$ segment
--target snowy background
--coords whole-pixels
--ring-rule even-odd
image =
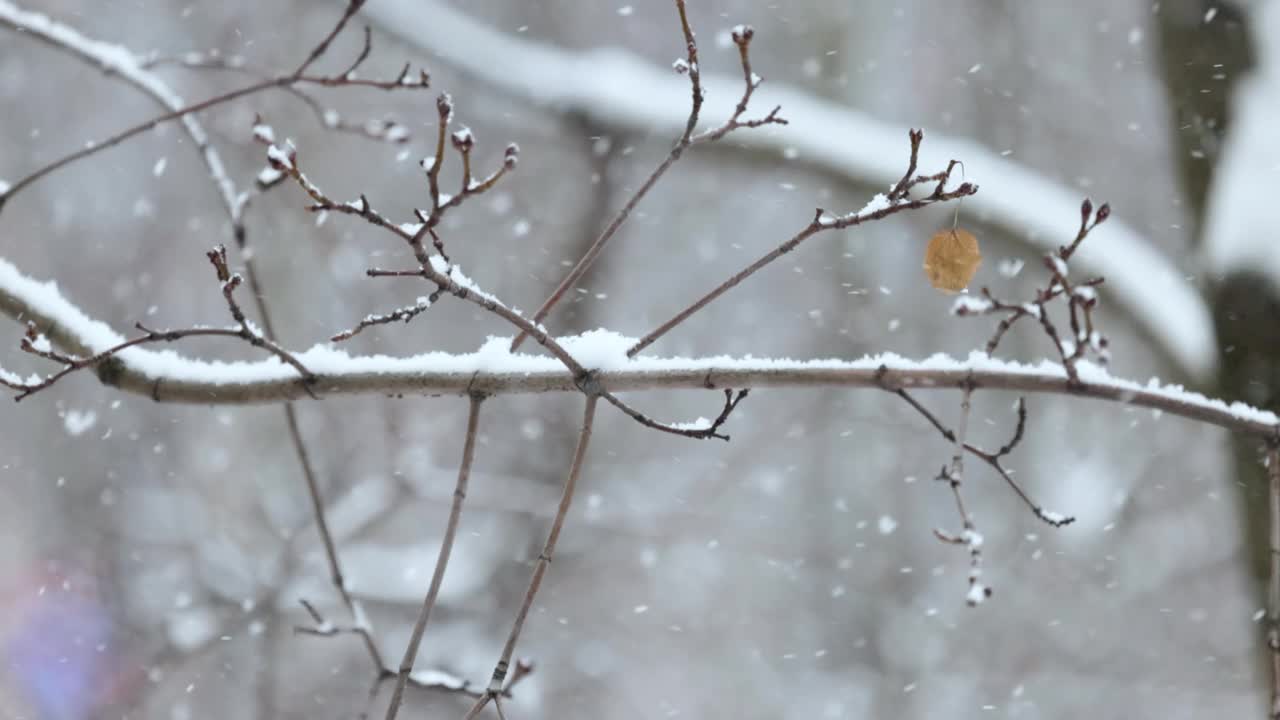
[[[956,524],[951,495],[930,480],[950,455],[944,441],[897,399],[874,391],[758,390],[731,419],[729,445],[657,435],[602,407],[578,500],[518,651],[538,664],[506,708],[509,717],[937,717],[1191,717],[1260,713],[1266,696],[1254,613],[1262,604],[1246,548],[1251,458],[1219,430],[1097,401],[1033,396],[1027,439],[1008,464],[1045,505],[1080,519],[1061,531],[1037,522],[986,468],[973,468],[966,497],[984,533],[989,604],[965,608],[967,556],[931,535]],[[1008,298],[1041,284],[1038,255],[1074,232],[1081,197],[1111,201],[1115,218],[1092,237],[1085,267],[1118,280],[1101,313],[1119,375],[1179,381],[1268,405],[1273,371],[1222,361],[1213,323],[1237,318],[1221,291],[1241,267],[1263,266],[1267,199],[1233,203],[1276,172],[1266,114],[1277,91],[1274,49],[1240,90],[1239,139],[1196,112],[1234,86],[1240,38],[1279,21],[1276,3],[1124,2],[694,2],[705,73],[732,79],[739,70],[727,28],[754,24],[753,68],[767,79],[755,111],[783,103],[786,131],[748,130],[688,153],[658,186],[548,326],[559,335],[601,327],[639,335],[809,222],[814,206],[855,211],[903,170],[907,127],[923,127],[925,171],[955,156],[982,190],[961,207],[961,223],[979,234],[986,259],[975,281]],[[364,710],[371,672],[357,639],[298,636],[303,597],[345,622],[329,582],[280,408],[169,406],[102,388],[87,373],[0,412],[0,708],[6,716],[48,718],[350,717]],[[426,197],[417,159],[432,152],[435,91],[452,92],[458,121],[476,131],[480,167],[495,167],[507,142],[521,144],[521,165],[499,188],[451,215],[444,228],[451,253],[486,290],[531,310],[667,151],[687,108],[688,86],[668,68],[683,51],[675,10],[667,3],[369,1],[376,47],[364,75],[393,77],[406,59],[431,70],[433,92],[341,91],[321,95],[350,120],[397,115],[414,135],[399,147],[324,132],[305,108],[284,94],[254,96],[203,116],[238,182],[247,183],[264,163],[248,132],[256,112],[296,142],[306,171],[339,199],[365,192],[376,206],[403,218]],[[8,203],[0,216],[0,255],[36,278],[57,280],[72,300],[118,329],[227,322],[203,252],[227,238],[225,217],[197,155],[177,126],[167,126],[51,176]],[[920,270],[926,239],[953,217],[950,205],[815,238],[654,345],[654,353],[856,358],[877,351],[966,354],[989,337],[990,320],[957,320]],[[385,655],[398,659],[431,570],[450,501],[467,407],[460,398],[367,398],[301,402],[298,408],[352,585],[367,605]],[[497,657],[552,514],[577,432],[578,398],[513,396],[488,402],[459,543],[418,662],[483,681]],[[404,264],[402,243],[348,217],[316,225],[293,186],[253,199],[247,225],[283,344],[304,349],[370,313],[412,302],[419,288],[364,277],[366,266]],[[69,150],[153,115],[153,102],[93,67],[0,28],[0,176],[10,181]],[[341,4],[45,0],[24,6],[140,52],[218,48],[270,68],[291,68],[332,25]],[[409,325],[374,329],[351,341],[353,352],[471,351],[507,326],[448,298]],[[978,394],[972,431],[980,444],[1002,444],[1012,427],[1014,395]],[[719,393],[650,393],[630,400],[669,420],[715,414]],[[234,87],[237,76],[166,68],[161,73],[189,100]],[[401,717],[461,716],[464,700],[411,692]],[[1011,358],[1040,359],[1053,349],[1033,327],[1021,328],[1002,347]],[[231,343],[190,341],[183,351],[213,357],[258,357]],[[12,323],[0,365],[35,370]],[[712,84],[706,121],[718,122],[738,86]],[[950,420],[958,410],[956,392],[919,396]],[[337,70],[359,46],[350,32],[322,67]],[[1189,96],[1177,91],[1192,63],[1208,79]],[[1188,114],[1203,128],[1188,151]]]

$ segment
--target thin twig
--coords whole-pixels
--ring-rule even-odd
[[[319,59],[328,49],[330,45],[342,31],[350,20],[364,4],[365,0],[349,0],[343,14],[327,35],[310,51],[305,59],[294,72],[293,76],[302,76],[313,62]],[[358,58],[356,65],[368,54],[367,48]],[[352,67],[348,72],[355,69]]]
[[[121,341],[105,349],[83,357],[56,351],[49,340],[39,332],[35,320],[28,320],[25,334],[20,343],[20,350],[63,365],[60,371],[36,380],[22,380],[6,378],[4,373],[0,373],[0,384],[20,392],[14,399],[19,401],[56,383],[73,372],[97,367],[102,379],[120,374],[123,361],[118,360],[121,353],[136,346],[157,343],[168,343],[191,337],[234,337],[267,351],[297,371],[304,391],[311,395],[310,387],[316,380],[316,376],[290,352],[261,333],[249,322],[234,297],[234,292],[243,281],[242,275],[232,274],[227,264],[225,247],[219,245],[207,254],[215,269],[229,311],[238,324],[236,328],[213,328],[201,327],[160,331],[150,329],[138,322],[134,326],[144,334],[135,338]]]
[[[0,208],[17,193],[46,176],[62,168],[112,147],[160,125],[237,99],[273,88],[282,88],[305,84],[327,87],[372,87],[385,90],[419,89],[427,86],[428,80],[424,73],[419,80],[408,77],[407,69],[392,81],[368,80],[345,76],[308,75],[303,72],[326,49],[328,44],[345,25],[351,15],[345,14],[320,45],[314,48],[298,70],[293,73],[263,80],[193,103],[181,106],[63,156],[35,170],[15,181],[0,194]],[[364,0],[352,0],[347,12],[354,12],[351,8],[358,8]],[[5,22],[6,26],[23,28],[15,23]],[[133,63],[138,67],[141,63],[135,56]]]
[[[704,98],[695,35],[689,23],[684,0],[675,0],[687,49],[686,58],[676,64],[677,70],[689,76],[691,88],[691,106],[684,130],[668,154],[629,198],[584,254],[533,315],[533,322],[541,323],[570,290],[594,264],[603,250],[629,218],[632,212],[658,181],[683,155],[684,151],[691,146],[703,142],[715,142],[735,130],[773,124],[785,125],[788,121],[778,116],[780,108],[776,107],[764,118],[745,121],[741,119],[755,90],[762,81],[751,69],[749,47],[755,31],[748,26],[737,26],[732,32],[732,38],[738,48],[744,79],[744,91],[731,117],[719,127],[694,135]],[[511,350],[516,351],[528,335],[522,332],[513,339]]]
[[[408,243],[419,263],[417,270],[393,270],[371,269],[366,272],[371,277],[402,277],[419,276],[436,285],[438,293],[446,293],[476,305],[498,316],[533,338],[557,359],[579,380],[587,378],[588,370],[575,359],[543,328],[509,307],[493,296],[480,290],[442,255],[432,257],[422,241],[423,236],[445,211],[482,190],[461,194],[443,202],[436,198],[430,215],[420,216],[423,221],[416,226],[398,225],[374,210],[367,197],[361,195],[357,201],[341,203],[332,199],[303,173],[299,165],[297,150],[291,144],[283,148],[269,142],[267,154],[272,168],[291,177],[314,201],[311,209],[333,210],[357,216],[396,235]],[[505,172],[515,167],[518,154],[517,146],[509,145],[505,154],[503,165],[484,182],[472,186],[487,189]],[[438,104],[442,126],[453,106],[443,100]],[[438,158],[427,169],[430,185],[438,188],[438,180],[430,180],[432,169],[440,165]],[[437,293],[427,299],[434,303]]]
[[[475,452],[480,411],[484,396],[476,394],[471,396],[463,450],[451,506],[434,571],[418,618],[414,626],[398,670],[386,716],[386,720],[394,720],[401,705],[405,688],[413,668],[422,638],[439,593],[456,535]]]
[[[140,59],[126,48],[87,37],[72,27],[52,20],[41,14],[23,11],[15,7],[0,6],[0,25],[18,31],[19,35],[35,38],[82,61],[99,66],[106,74],[120,77],[170,111],[180,110],[184,101],[160,76],[148,71]],[[181,123],[194,148],[198,151],[232,226],[233,235],[239,238],[243,233],[242,216],[246,200],[230,178],[220,154],[211,142],[208,133],[194,114],[183,114]],[[14,192],[12,188],[0,195],[0,205]]]
[[[602,391],[601,396],[613,405],[644,426],[666,433],[696,439],[714,438],[729,441],[731,436],[718,433],[719,429],[726,421],[737,406],[748,394],[750,390],[741,390],[736,393],[731,389],[724,389],[724,405],[720,413],[714,420],[682,425],[669,425],[654,420],[624,402],[612,393]]]
[[[325,106],[316,98],[298,86],[286,86],[280,89],[300,101],[310,109],[318,124],[326,130],[358,136],[366,139],[394,144],[403,144],[411,139],[411,130],[399,121],[389,116],[361,121],[348,121],[334,108]],[[188,70],[207,71],[218,71],[241,74],[261,81],[274,78],[275,74],[248,64],[241,56],[224,57],[215,53],[207,54],[190,52],[175,56],[152,54],[140,59],[140,66],[147,69],[162,65],[171,65]],[[429,79],[424,70],[416,82],[422,87],[428,87]]]
[[[583,466],[586,453],[591,436],[598,397],[594,395],[587,395],[585,402],[583,417],[577,444],[567,475],[558,507],[542,550],[537,559],[527,590],[499,659],[495,666],[490,683],[484,696],[477,700],[466,716],[473,719],[491,700],[496,700],[509,685],[505,685],[514,650],[543,578],[552,559],[557,542],[569,511]]]
[[[1108,339],[1094,328],[1093,312],[1097,305],[1097,287],[1103,284],[1104,278],[1094,278],[1074,285],[1068,278],[1070,259],[1086,237],[1110,216],[1110,207],[1105,203],[1095,211],[1090,199],[1084,198],[1081,207],[1081,221],[1077,235],[1072,243],[1044,256],[1044,266],[1049,271],[1045,288],[1036,290],[1034,299],[1030,302],[1010,303],[996,298],[986,286],[981,289],[981,298],[960,297],[951,311],[958,316],[1004,315],[997,325],[985,348],[987,355],[993,355],[1001,341],[1016,322],[1025,317],[1035,318],[1051,342],[1066,371],[1072,386],[1078,386],[1080,382],[1077,365],[1091,351],[1097,361],[1104,365],[1109,361]],[[1050,302],[1065,297],[1072,340],[1067,341],[1052,319],[1048,309]]]
[[[1057,528],[1074,522],[1075,518],[1046,510],[1029,496],[1002,465],[1001,458],[1009,454],[1021,439],[1026,421],[1025,405],[1020,398],[1017,408],[1018,420],[1013,439],[997,452],[989,452],[967,442],[963,446],[965,450],[994,469],[1037,518]],[[881,367],[876,379],[877,387],[897,395],[932,424],[948,442],[956,443],[958,435],[942,423],[936,415],[902,387],[887,379],[889,372],[886,365]],[[957,386],[963,389],[971,386],[975,389],[981,386],[977,380],[977,371],[971,371]]]
[[[859,212],[833,217],[820,208],[815,213],[813,221],[794,236],[718,285],[709,292],[645,335],[627,351],[628,356],[634,356],[723,294],[782,256],[790,252],[808,238],[825,231],[845,229],[887,217],[903,211],[919,209],[938,203],[957,199],[976,193],[979,187],[966,181],[953,190],[946,190],[945,186],[950,170],[931,176],[917,177],[908,183],[907,190],[923,182],[937,182],[934,192],[925,197],[910,199],[904,194],[898,199],[876,204]],[[913,130],[911,135],[913,148],[917,145],[917,131]]]

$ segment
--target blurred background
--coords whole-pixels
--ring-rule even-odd
[[[972,466],[965,496],[985,537],[985,576],[996,594],[979,609],[965,607],[968,555],[933,538],[932,528],[957,529],[952,497],[931,479],[950,455],[945,441],[896,397],[869,391],[757,390],[729,421],[730,444],[658,435],[603,407],[577,501],[517,652],[537,665],[505,707],[508,718],[756,717],[1205,717],[1261,715],[1270,692],[1261,647],[1262,486],[1256,447],[1212,428],[1116,404],[1032,396],[1027,438],[1008,463],[1042,504],[1080,519],[1061,531],[1040,524],[986,468]],[[1103,200],[1174,268],[1214,321],[1215,347],[1172,348],[1152,336],[1141,308],[1102,300],[1115,373],[1143,381],[1152,376],[1270,407],[1280,386],[1280,293],[1255,249],[1269,234],[1266,200],[1249,213],[1218,208],[1276,173],[1265,145],[1231,145],[1247,127],[1266,128],[1276,2],[1003,0],[753,3],[709,0],[690,7],[707,74],[739,73],[729,27],[754,25],[753,66],[766,82],[901,137],[901,145],[865,148],[906,167],[906,128],[974,143],[973,181],[984,156],[1036,175],[1068,197]],[[85,372],[0,413],[0,713],[22,718],[341,718],[385,712],[386,693],[368,702],[373,671],[357,638],[298,635],[304,597],[339,625],[349,621],[332,589],[280,407],[167,406],[104,388]],[[577,88],[604,88],[652,101],[656,116],[682,118],[689,90],[668,68],[685,50],[672,3],[368,1],[376,46],[361,75],[392,78],[406,60],[431,71],[432,91],[332,90],[315,94],[351,122],[396,116],[412,134],[404,145],[326,131],[306,107],[285,93],[256,95],[201,115],[238,185],[249,186],[264,160],[249,131],[256,112],[296,143],[304,170],[337,199],[365,193],[376,207],[404,222],[427,200],[418,160],[433,152],[436,92],[454,95],[457,122],[476,131],[478,168],[496,168],[508,141],[521,144],[521,166],[496,189],[450,214],[443,233],[452,256],[487,291],[531,311],[671,147],[672,124],[622,112]],[[191,142],[173,123],[56,173],[12,199],[0,214],[0,255],[118,329],[227,323],[226,308],[202,253],[229,238],[225,214]],[[843,212],[861,208],[887,181],[817,155],[762,143],[763,128],[688,152],[546,325],[559,335],[602,327],[637,336],[808,223],[816,205]],[[955,318],[920,270],[925,241],[953,219],[948,205],[813,239],[651,347],[651,354],[856,358],[874,352],[966,354],[987,340],[992,321]],[[384,656],[398,661],[430,575],[453,489],[467,407],[460,398],[372,397],[300,402],[297,409],[354,592],[366,605]],[[417,663],[483,682],[491,673],[553,513],[582,412],[577,397],[499,397],[485,404],[477,463],[453,561]],[[250,243],[282,343],[299,350],[425,293],[417,285],[366,279],[364,269],[409,261],[398,240],[348,217],[317,224],[295,186],[254,196],[246,216]],[[340,2],[202,3],[155,0],[28,0],[21,6],[142,54],[217,50],[263,68],[293,69],[342,12]],[[153,101],[96,68],[0,25],[0,176],[11,181],[60,155],[156,114]],[[467,351],[511,329],[469,305],[446,299],[410,324],[375,328],[348,343],[354,353]],[[962,205],[959,222],[979,234],[986,259],[973,285],[1016,300],[1043,282],[1033,233]],[[718,392],[636,393],[635,405],[668,421],[716,413]],[[986,392],[975,397],[975,440],[999,446],[1012,430],[1014,395]],[[239,74],[161,66],[156,70],[190,101],[245,83]],[[401,718],[461,716],[465,699],[411,691]],[[1053,354],[1047,339],[1028,325],[1001,346],[1006,356],[1034,360]],[[19,372],[47,369],[16,349],[21,327],[11,322],[0,365]],[[257,358],[239,344],[190,341],[180,351],[205,357]],[[343,35],[319,68],[337,72],[360,50],[358,29]],[[919,397],[953,423],[960,398],[949,391]],[[555,76],[556,59],[627,58]],[[446,38],[388,18],[455,22]],[[1244,250],[1214,252],[1214,222]],[[633,66],[671,77],[656,87],[622,71]],[[1078,215],[1042,219],[1073,233]],[[1178,359],[1199,351],[1200,372]]]

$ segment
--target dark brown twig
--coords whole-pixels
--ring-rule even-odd
[[[986,286],[981,291],[982,298],[961,297],[955,304],[952,313],[962,316],[1003,315],[986,346],[986,354],[992,355],[1008,331],[1022,318],[1032,318],[1038,322],[1059,356],[1072,386],[1081,387],[1077,365],[1090,351],[1104,366],[1109,359],[1108,339],[1095,329],[1092,313],[1097,304],[1097,287],[1103,284],[1103,278],[1095,278],[1073,285],[1068,276],[1068,262],[1085,238],[1110,215],[1110,205],[1104,204],[1095,211],[1090,200],[1086,198],[1081,205],[1081,223],[1076,237],[1072,243],[1044,256],[1044,264],[1049,273],[1046,287],[1038,290],[1033,301],[1024,303],[1010,303],[997,299]],[[1072,340],[1067,341],[1050,316],[1048,305],[1059,298],[1065,298]]]
[[[749,390],[740,390],[736,394],[730,389],[724,389],[724,405],[719,415],[713,420],[702,422],[679,425],[665,424],[654,420],[628,405],[612,393],[602,392],[601,396],[610,403],[644,426],[666,433],[696,439],[714,438],[729,441],[731,436],[718,433],[719,428],[724,424],[742,399],[748,395]]]
[[[369,327],[399,322],[408,323],[431,306],[431,300],[426,297],[421,297],[412,305],[402,307],[385,314],[372,314],[361,320],[358,325],[348,330],[333,335],[330,339],[335,342],[345,341],[353,337]]]
[[[325,37],[309,52],[307,56],[294,72],[293,76],[302,76],[310,66],[313,63],[326,53],[330,45],[364,4],[365,0],[349,0],[343,14]],[[357,66],[367,54],[367,47],[356,62]],[[368,35],[366,30],[366,44],[368,39]]]
[[[923,139],[923,132],[918,129],[910,129],[909,134],[910,149],[908,166],[900,181],[896,184],[889,194],[888,199],[892,202],[902,199],[910,189],[912,180],[918,165],[918,154],[920,145]]]

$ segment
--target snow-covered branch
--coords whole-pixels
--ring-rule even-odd
[[[635,340],[602,330],[559,339],[561,346],[586,367],[594,371],[602,389],[612,392],[669,389],[809,387],[959,389],[970,379],[980,389],[1076,395],[1152,408],[1248,434],[1271,437],[1280,425],[1277,415],[1239,403],[1227,403],[1154,380],[1144,384],[1111,376],[1099,366],[1083,362],[1076,365],[1080,383],[1072,385],[1063,366],[1046,361],[1033,365],[994,359],[976,352],[963,360],[940,355],[917,361],[883,353],[854,360],[834,359],[801,360],[719,356],[698,358],[626,357],[626,350]],[[157,351],[134,347],[118,353],[111,373],[99,376],[118,388],[166,402],[210,404],[266,403],[315,396],[370,393],[444,395],[581,392],[574,376],[554,357],[509,352],[510,337],[492,338],[475,352],[462,354],[434,352],[407,357],[349,354],[326,343],[292,355],[316,376],[311,384],[300,382],[297,370],[276,358],[252,362],[219,362],[187,358],[171,350]],[[126,340],[106,324],[91,318],[63,296],[55,284],[36,281],[21,274],[12,264],[0,259],[0,312],[19,320],[34,322],[44,335],[65,351],[89,356]]]
[[[145,60],[123,46],[86,37],[75,29],[39,13],[23,10],[7,0],[0,0],[0,24],[98,66],[105,74],[118,76],[151,97],[165,109],[171,112],[180,110],[185,104],[183,98],[156,74],[145,68]],[[220,155],[199,120],[192,114],[183,114],[180,119],[184,130],[198,151],[219,194],[219,198],[234,228],[240,228],[243,207],[248,195],[240,193],[228,175]],[[0,196],[9,189],[0,188]]]
[[[688,83],[665,67],[655,66],[619,49],[566,50],[495,30],[444,3],[427,0],[382,0],[368,5],[363,14],[377,26],[503,90],[539,105],[580,113],[601,125],[646,133],[680,133],[688,114],[677,100],[688,93]],[[1115,218],[1108,226],[1106,241],[1080,250],[1076,261],[1084,273],[1104,275],[1119,305],[1150,332],[1162,349],[1189,375],[1200,380],[1213,372],[1218,354],[1211,316],[1205,301],[1174,264],[1132,228]],[[766,108],[781,104],[791,124],[737,136],[735,146],[796,154],[797,158],[866,185],[891,186],[901,175],[900,140],[907,128],[885,123],[785,84],[765,83],[752,98]],[[929,128],[930,144],[919,160],[927,166],[944,165],[949,158],[963,158],[969,176],[982,183],[984,191],[966,201],[968,208],[1015,237],[1047,252],[1069,244],[1073,236],[1058,221],[1074,214],[1079,202],[1078,191],[1063,186],[972,141],[951,137]],[[703,116],[720,117],[732,114],[741,80],[704,71],[700,81],[708,89]]]
[[[237,241],[242,241],[243,229],[241,218],[247,195],[237,192],[206,132],[194,117],[195,113],[270,89],[293,89],[301,85],[324,87],[363,87],[387,90],[415,90],[429,87],[429,76],[423,71],[416,78],[410,74],[410,65],[406,64],[395,78],[390,80],[361,79],[354,72],[369,56],[371,34],[366,32],[366,43],[354,62],[340,75],[310,75],[305,72],[313,59],[326,51],[331,41],[363,3],[352,3],[327,37],[310,52],[309,58],[293,73],[265,78],[195,103],[185,104],[180,96],[149,70],[149,59],[138,56],[122,46],[95,40],[41,14],[23,10],[7,0],[0,0],[0,27],[33,36],[80,59],[95,63],[109,74],[118,74],[153,97],[166,108],[166,112],[62,156],[11,182],[0,181],[0,208],[16,194],[45,176],[172,120],[179,119],[200,151],[232,222]]]

